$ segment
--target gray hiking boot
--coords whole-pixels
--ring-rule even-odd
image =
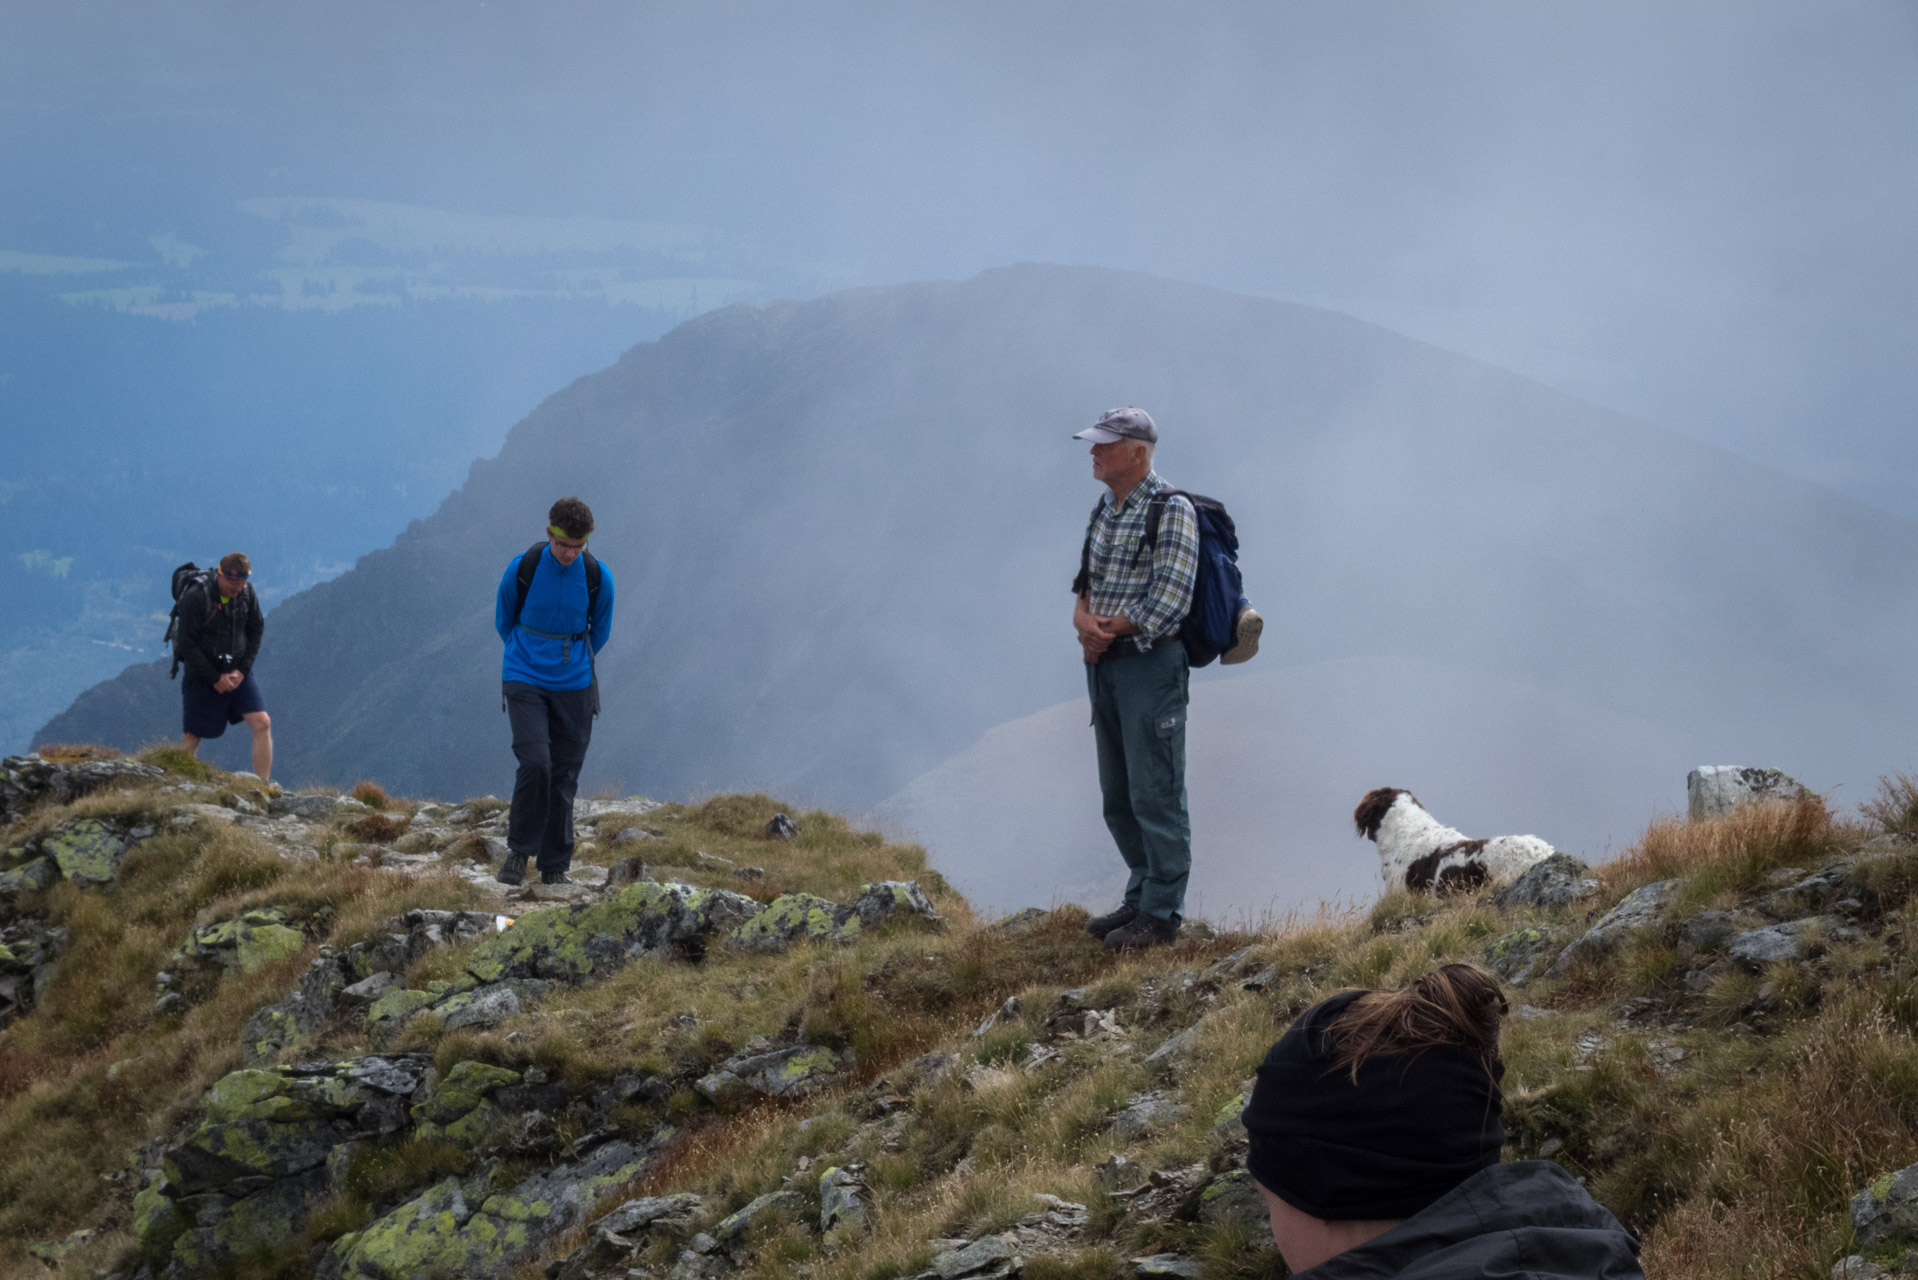
[[[527,862],[527,855],[510,851],[496,875],[498,882],[512,886],[517,886],[523,883]]]
[[[1168,922],[1149,915],[1139,914],[1130,923],[1107,934],[1104,939],[1105,946],[1115,951],[1135,950],[1170,944],[1177,940],[1180,918],[1175,916]]]
[[[1093,937],[1103,941],[1113,931],[1131,923],[1139,914],[1136,906],[1129,904],[1122,904],[1119,908],[1109,913],[1091,918],[1087,923],[1085,931]]]
[[[1249,604],[1241,609],[1236,622],[1233,646],[1218,659],[1222,665],[1232,665],[1244,662],[1255,656],[1258,650],[1263,628],[1263,619]]]
[[[540,882],[545,885],[557,885],[569,883],[567,873],[563,871],[543,870],[540,875]]]

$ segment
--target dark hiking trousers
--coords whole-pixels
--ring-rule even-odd
[[[1190,832],[1184,776],[1189,664],[1183,643],[1175,635],[1158,641],[1152,649],[1086,666],[1105,821],[1130,872],[1124,902],[1163,921],[1182,915],[1190,865]]]
[[[527,856],[543,872],[569,870],[574,847],[573,808],[579,773],[591,738],[594,689],[551,690],[512,680],[503,686],[518,766],[508,825],[509,851]]]

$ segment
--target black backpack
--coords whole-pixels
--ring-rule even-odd
[[[517,626],[541,557],[548,544],[541,542],[528,549],[520,558],[516,574],[516,600],[508,625]],[[581,554],[585,567],[588,595],[588,633],[597,607],[603,578],[602,568],[590,551],[582,550]]]
[[[595,659],[590,640],[590,631],[601,589],[603,577],[602,567],[591,552],[582,549],[581,556],[584,562],[588,595],[587,629],[567,639],[584,642],[593,676],[593,715],[597,716],[600,710],[598,694]],[[520,557],[516,573],[516,597],[509,624],[517,627],[543,552],[549,544],[542,542],[533,545]]]
[[[196,585],[204,589],[211,583],[215,570],[211,567],[203,569],[190,560],[175,568],[171,576],[171,591],[173,604],[162,643],[172,648],[178,636],[179,626],[180,600],[188,589]],[[169,679],[176,679],[181,664],[176,649],[169,673]]]
[[[1185,497],[1194,508],[1199,534],[1198,560],[1190,609],[1179,630],[1191,667],[1205,667],[1236,645],[1239,613],[1248,604],[1237,559],[1238,543],[1235,525],[1223,504],[1216,499],[1170,488],[1149,499],[1139,556],[1155,548],[1164,507],[1173,496]],[[1103,499],[1094,507],[1082,551],[1080,572],[1073,582],[1076,595],[1088,590],[1091,527],[1104,507]]]

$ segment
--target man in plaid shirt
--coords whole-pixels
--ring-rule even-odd
[[[1191,606],[1199,552],[1199,527],[1192,503],[1178,494],[1162,500],[1155,546],[1145,545],[1148,512],[1156,496],[1172,487],[1151,468],[1158,433],[1150,415],[1138,408],[1114,409],[1074,438],[1091,441],[1094,477],[1109,487],[1088,528],[1083,572],[1075,582],[1074,624],[1085,658],[1106,823],[1130,872],[1122,906],[1089,922],[1087,930],[1116,950],[1162,945],[1177,938],[1190,866],[1190,831],[1184,782],[1188,657],[1178,632]]]

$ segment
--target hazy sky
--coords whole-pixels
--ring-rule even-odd
[[[15,2],[0,9],[0,274],[52,297],[161,324],[191,324],[211,310],[337,310],[447,300],[559,298],[684,313],[726,301],[972,271],[1032,259],[1132,267],[1346,309],[1744,452],[1918,518],[1918,378],[1909,355],[1918,332],[1918,7],[1910,3],[1330,3],[604,4],[485,3],[113,4]]]

